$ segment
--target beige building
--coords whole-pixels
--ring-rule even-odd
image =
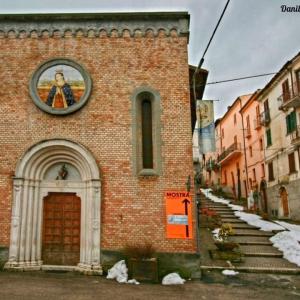
[[[300,52],[295,57],[288,61],[263,89],[258,93],[258,101],[260,102],[261,116],[262,123],[265,128],[265,156],[267,185],[268,203],[268,212],[276,217],[283,218],[288,218],[296,220],[300,220],[300,203],[299,199],[300,193],[300,114]]]

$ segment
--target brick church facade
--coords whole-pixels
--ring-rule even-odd
[[[0,113],[0,245],[3,253],[8,251],[6,268],[29,269],[40,269],[43,264],[75,264],[83,270],[101,271],[105,259],[110,252],[119,251],[126,245],[150,241],[159,253],[171,253],[195,254],[197,250],[196,233],[193,225],[193,238],[187,239],[166,238],[165,191],[186,191],[186,183],[189,176],[193,177],[192,142],[188,58],[187,51],[189,27],[189,15],[185,13],[134,13],[130,14],[0,15],[0,77],[2,82]],[[64,73],[65,80],[73,80],[72,92],[68,93],[67,85],[57,84],[48,95],[51,75],[56,81],[58,73]],[[61,237],[65,243],[65,253],[56,261],[61,251],[59,243]],[[197,218],[193,209],[193,224]],[[191,193],[193,206],[195,196]]]

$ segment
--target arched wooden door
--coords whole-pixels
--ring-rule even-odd
[[[283,210],[283,215],[284,217],[288,217],[289,215],[288,197],[288,196],[287,192],[285,188],[286,187],[282,187],[281,186],[280,191],[281,202]]]
[[[43,219],[43,233],[42,256],[43,264],[48,265],[77,265],[80,260],[80,213],[81,207],[80,198],[74,193],[49,193],[49,195],[44,198]]]

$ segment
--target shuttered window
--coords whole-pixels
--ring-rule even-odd
[[[289,84],[288,80],[285,80],[282,84],[282,85],[283,101],[286,102],[290,100],[290,95]]]
[[[275,179],[274,176],[273,166],[273,162],[269,162],[271,163],[268,163],[268,175],[269,181],[273,181]]]
[[[291,152],[288,156],[289,169],[289,173],[293,173],[296,172],[295,159],[294,151],[292,154]]]
[[[293,112],[286,116],[286,122],[287,134],[289,134],[296,130],[297,125],[296,122],[296,113],[294,110]]]
[[[268,148],[271,144],[272,146],[272,144],[271,129],[267,129],[269,130],[266,130],[266,136],[267,142],[267,146]]]

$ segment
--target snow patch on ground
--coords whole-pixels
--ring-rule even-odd
[[[219,234],[220,228],[217,228],[212,231],[213,237],[215,241],[222,241],[222,240],[219,236]]]
[[[175,273],[171,273],[165,276],[164,277],[162,281],[162,284],[165,285],[171,285],[184,284],[185,280],[186,279],[182,279],[179,274]]]
[[[226,204],[234,210],[235,215],[250,225],[257,227],[264,231],[283,230],[270,238],[270,240],[276,248],[283,252],[283,257],[289,261],[296,264],[300,267],[300,225],[291,224],[286,222],[280,221],[275,221],[276,223],[266,221],[261,219],[261,217],[257,215],[243,212],[238,206],[230,204],[230,201],[219,198],[211,194],[212,189],[201,189],[205,196],[214,202],[217,202]],[[218,228],[213,231],[214,238],[216,238],[220,229]]]
[[[228,269],[222,271],[223,276],[224,275],[230,276],[234,276],[239,274],[240,273],[233,270],[226,270]]]
[[[292,232],[293,232],[293,235],[295,239],[299,242],[300,242],[300,225],[292,224],[282,221],[276,221],[276,223],[280,225],[286,229],[287,229]]]
[[[242,211],[245,209],[243,207],[238,205],[229,204],[227,205],[235,211]]]
[[[262,220],[260,216],[253,214],[237,211],[235,211],[234,214],[242,220],[246,222],[250,225],[257,227],[261,230],[264,231],[283,230],[285,229],[281,226],[272,222],[270,222]]]
[[[289,261],[296,264],[300,267],[300,245],[295,234],[295,231],[283,231],[270,238],[270,240],[273,244],[273,246],[277,248],[281,251],[283,252],[283,257]]]
[[[121,283],[136,284],[136,285],[140,284],[139,282],[134,279],[128,280],[127,282],[128,276],[128,270],[126,265],[125,260],[120,260],[122,261],[117,262],[112,268],[108,270],[108,274],[106,278],[109,279],[116,279],[117,282]]]
[[[230,204],[230,201],[228,200],[226,200],[222,198],[220,198],[216,196],[211,193],[212,190],[210,189],[200,189],[203,194],[212,201],[217,203],[228,204],[226,205]]]

